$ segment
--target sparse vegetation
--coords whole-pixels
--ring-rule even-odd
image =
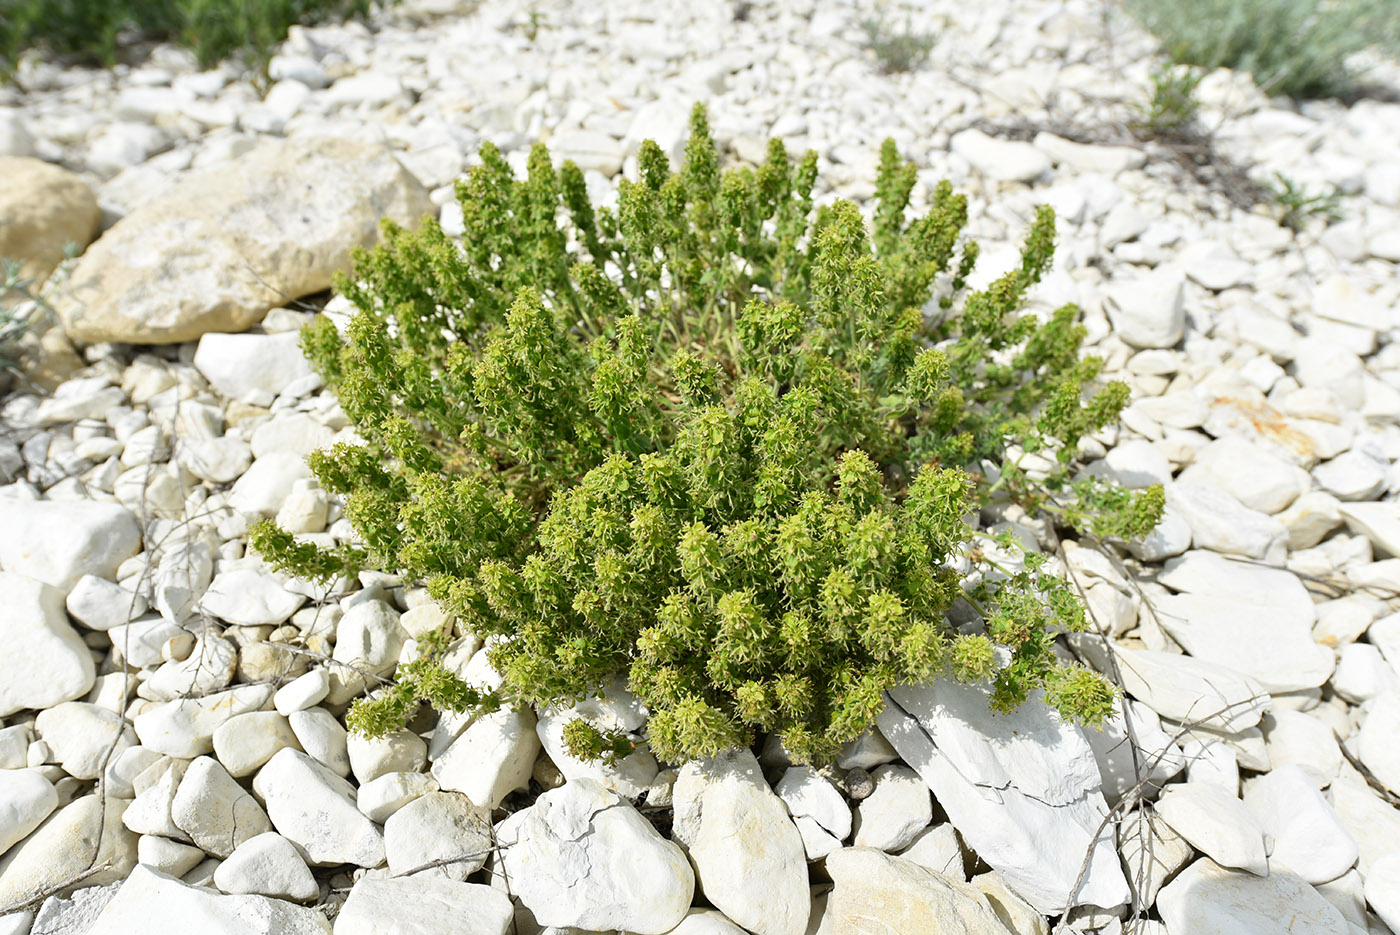
[[[907,11],[902,25],[895,25],[891,20],[887,11],[882,8],[879,13],[863,20],[862,25],[869,43],[884,71],[888,73],[910,71],[922,65],[927,59],[937,40],[936,34],[929,32],[919,32],[914,29],[912,13]]]
[[[1335,223],[1343,219],[1345,215],[1341,204],[1343,196],[1339,191],[1320,192],[1309,194],[1302,185],[1280,173],[1275,173],[1276,182],[1271,187],[1279,213],[1279,224],[1300,232],[1313,220],[1319,219],[1328,224]]]

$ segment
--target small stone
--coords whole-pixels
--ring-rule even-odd
[[[229,623],[246,626],[279,625],[287,621],[306,598],[285,588],[279,579],[268,573],[251,568],[238,568],[221,572],[215,577],[199,603],[200,609]]]
[[[1048,156],[1029,143],[996,139],[976,129],[969,129],[954,135],[949,142],[951,151],[965,159],[979,173],[993,180],[1002,181],[1030,182],[1048,173],[1052,163]]]
[[[65,257],[64,248],[71,242],[83,249],[97,233],[100,214],[96,196],[80,176],[61,167],[29,156],[21,142],[29,135],[12,119],[0,120],[0,224],[0,256],[21,262],[19,273],[22,279],[38,279],[41,283]]]
[[[389,675],[397,664],[407,634],[399,624],[399,613],[382,600],[367,600],[347,609],[337,626],[333,659],[342,665],[329,668],[331,685],[327,700],[329,704],[342,704],[377,684],[355,670],[361,670],[379,676]]]
[[[944,823],[928,827],[917,835],[908,847],[899,852],[900,856],[957,882],[965,881],[967,877],[962,846],[955,829],[950,823]]]
[[[1269,873],[1262,829],[1252,814],[1238,798],[1212,784],[1185,783],[1171,786],[1163,792],[1156,806],[1157,813],[1169,826],[1200,851],[1224,866],[1238,868],[1263,876]]]
[[[372,821],[382,825],[396,812],[409,803],[427,793],[439,790],[438,782],[430,775],[416,772],[386,773],[360,787],[357,796],[357,808]]]
[[[490,811],[476,807],[462,794],[438,791],[425,793],[396,810],[384,824],[384,843],[390,872],[396,876],[423,874],[461,881],[484,865],[492,846]]]
[[[226,688],[232,681],[237,668],[238,650],[233,642],[205,632],[197,638],[185,658],[172,658],[162,664],[143,684],[143,696],[152,700],[163,701],[183,696],[208,694]]]
[[[284,749],[275,755],[258,773],[253,782],[254,789],[265,803],[267,813],[277,831],[299,846],[313,865],[321,866],[347,863],[363,867],[377,867],[385,860],[385,845],[380,830],[356,808],[354,786],[306,754],[292,749]]]
[[[103,631],[139,618],[146,610],[147,604],[144,598],[114,583],[93,575],[83,575],[67,595],[65,603],[69,614],[89,629]]]
[[[690,761],[683,766],[674,789],[673,838],[685,848],[696,870],[697,885],[710,903],[742,927],[758,935],[800,935],[806,929],[810,908],[805,853],[801,838],[782,803],[765,782],[755,757],[745,749]]]
[[[351,771],[348,749],[348,732],[330,712],[320,706],[294,712],[288,716],[288,721],[301,747],[307,754],[339,776],[348,777]]]
[[[66,702],[40,712],[35,721],[35,730],[49,746],[52,758],[59,763],[69,775],[79,779],[89,780],[98,778],[110,751],[113,757],[123,749],[135,745],[135,738],[121,715],[99,706],[81,702]]]
[[[1049,935],[1049,927],[1042,916],[1027,903],[1014,894],[995,871],[976,875],[969,883],[982,892],[995,915],[999,918],[1009,931],[1018,935]],[[1067,913],[1063,921],[1072,917],[1074,911]]]
[[[415,772],[421,770],[426,763],[427,743],[410,730],[400,729],[376,738],[370,738],[357,733],[347,734],[347,749],[352,771],[357,782],[363,784],[389,772]]]
[[[1311,491],[1302,495],[1288,508],[1274,517],[1283,523],[1288,532],[1288,548],[1295,551],[1314,547],[1343,523],[1340,500],[1330,494],[1322,491]]]
[[[1114,281],[1108,288],[1104,302],[1104,309],[1121,340],[1135,348],[1171,348],[1181,340],[1185,328],[1184,293],[1184,275],[1179,268],[1162,268],[1152,273],[1132,280]]]
[[[377,878],[366,876],[356,882],[336,918],[335,935],[440,935],[446,919],[470,920],[470,935],[504,935],[514,931],[515,912],[510,899],[505,893],[488,886],[419,875],[405,878]]]
[[[5,594],[6,610],[0,617],[0,640],[10,647],[20,647],[23,651],[0,654],[0,718],[24,709],[43,709],[83,696],[95,683],[95,668],[92,657],[82,639],[68,622],[60,590],[38,580],[0,570],[0,593]],[[0,519],[0,528],[6,529],[5,539],[10,533]]]
[[[146,834],[139,837],[137,850],[139,863],[161,873],[176,877],[182,876],[191,871],[207,857],[201,849],[169,838]]]
[[[1193,545],[1199,548],[1256,559],[1281,558],[1286,550],[1287,529],[1281,523],[1266,514],[1246,507],[1230,494],[1216,487],[1177,481],[1168,486],[1166,492],[1167,502],[1191,527]]]
[[[844,778],[847,793],[851,799],[858,802],[867,798],[873,793],[875,788],[873,778],[867,770],[860,768],[854,768],[847,771]]]
[[[212,736],[217,727],[234,716],[263,708],[270,701],[274,688],[267,685],[240,685],[227,690],[198,698],[179,699],[150,707],[135,716],[133,724],[142,745],[157,752],[172,756],[191,758],[212,752]]]
[[[538,797],[534,805],[510,816],[496,828],[500,867],[512,884],[513,892],[541,925],[578,928],[591,931],[622,930],[660,935],[673,929],[688,914],[694,894],[695,876],[680,846],[664,839],[632,806],[595,780],[580,777]],[[805,894],[806,865],[798,852]],[[757,935],[770,935],[766,929],[744,926]],[[801,935],[805,924],[791,930]]]
[[[1400,851],[1395,851],[1376,861],[1371,867],[1365,881],[1365,894],[1366,900],[1376,914],[1392,931],[1400,930]]]
[[[1283,869],[1263,876],[1226,869],[1206,856],[1189,866],[1161,890],[1156,903],[1169,935],[1236,935],[1285,931],[1318,935],[1349,935],[1347,924],[1341,913],[1296,874]],[[1280,929],[1282,919],[1288,919],[1287,929]]]
[[[856,806],[853,827],[855,847],[872,847],[888,852],[898,851],[912,843],[914,837],[932,822],[932,804],[929,790],[915,771],[903,766],[888,764],[875,769],[871,776],[874,781],[873,793]]]
[[[1311,488],[1311,480],[1307,472],[1275,455],[1261,446],[1234,436],[1226,436],[1207,444],[1197,452],[1194,461],[1177,476],[1179,482],[1208,485],[1224,490],[1249,509],[1272,515],[1278,513]]]
[[[211,855],[226,858],[245,841],[272,828],[267,815],[254,798],[242,788],[216,760],[202,755],[192,761],[178,787],[171,804],[171,816],[176,826],[186,833],[196,846]]]
[[[1119,826],[1118,836],[1120,849],[1129,877],[1142,887],[1138,894],[1142,904],[1152,904],[1162,885],[1173,876],[1192,859],[1193,851],[1190,845],[1162,819],[1150,811],[1134,813]]]
[[[274,452],[254,461],[250,467],[237,478],[228,496],[228,505],[248,514],[270,518],[276,515],[296,481],[310,477],[310,472],[304,458],[287,452]]]
[[[316,899],[320,894],[320,888],[293,843],[275,832],[269,831],[249,838],[237,847],[214,871],[214,884],[227,894],[252,894],[300,902]]]
[[[1400,734],[1400,690],[1391,689],[1384,692],[1370,702],[1369,710],[1356,737],[1356,752],[1361,761],[1382,784],[1393,793],[1400,794],[1400,744],[1395,743]]]
[[[1281,867],[1291,870],[1309,883],[1320,884],[1337,878],[1353,866],[1358,856],[1357,844],[1345,828],[1332,807],[1323,797],[1312,778],[1298,765],[1276,763],[1273,770],[1257,779],[1245,794],[1244,803],[1257,820],[1271,846],[1269,853],[1269,865],[1271,872]]]
[[[300,745],[286,717],[275,711],[258,711],[239,715],[228,720],[215,729],[212,740],[215,755],[232,777],[239,778],[251,775],[281,749],[289,747],[299,749]]]
[[[977,886],[946,878],[914,863],[871,848],[845,848],[830,855],[826,861],[827,871],[834,883],[819,930],[830,935],[857,935],[868,932],[956,932],[968,935],[1006,935],[1007,930]]]
[[[0,564],[7,572],[30,577],[51,585],[66,593],[86,574],[109,579],[115,578],[118,566],[140,549],[141,533],[135,515],[117,504],[74,500],[31,501],[0,500],[0,529],[7,531],[0,539]]]
[[[527,788],[533,767],[541,748],[536,730],[536,717],[527,706],[517,709],[505,709],[477,717],[434,763],[432,772],[442,789],[464,793],[474,804],[490,810],[498,807],[502,799],[513,791]]]
[[[836,838],[838,842],[848,837],[852,829],[852,810],[835,786],[810,766],[793,766],[786,770],[774,790],[794,818],[808,817]]]
[[[48,817],[59,806],[59,797],[52,783],[36,770],[26,769],[0,769],[0,856],[4,855],[10,848],[24,839]]]
[[[332,925],[320,911],[257,895],[224,895],[203,886],[195,886],[147,867],[137,867],[85,935],[127,935],[134,932],[197,932],[201,935],[331,935]]]
[[[288,716],[294,712],[310,708],[320,703],[325,698],[330,686],[329,674],[325,668],[315,668],[279,688],[274,696],[274,705],[279,713]]]
[[[620,141],[604,133],[580,129],[561,132],[550,138],[550,149],[558,160],[572,159],[583,171],[595,170],[610,179],[620,171],[624,156],[623,146]]]

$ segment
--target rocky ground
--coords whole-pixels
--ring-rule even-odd
[[[441,2],[403,5],[371,24],[296,29],[274,62],[266,96],[230,68],[198,73],[183,53],[160,46],[141,65],[104,72],[29,62],[0,97],[0,256],[32,257],[27,272],[44,276],[66,241],[88,246],[45,290],[63,323],[26,339],[27,379],[0,409],[0,636],[0,934],[157,932],[637,933],[1076,932],[1381,935],[1400,930],[1400,171],[1400,67],[1378,62],[1370,95],[1352,103],[1270,101],[1246,76],[1219,71],[1200,84],[1202,136],[1181,143],[1144,142],[1130,130],[1156,60],[1150,37],[1089,0],[922,4],[914,23],[939,35],[928,65],[908,74],[883,74],[858,25],[868,11],[842,3],[494,2],[460,8]],[[878,142],[891,135],[921,169],[916,201],[941,177],[968,193],[983,257],[974,286],[1009,268],[1036,203],[1052,203],[1062,221],[1054,271],[1033,295],[1035,308],[1077,302],[1109,373],[1135,388],[1121,426],[1083,444],[1090,467],[1132,486],[1167,485],[1167,517],[1148,541],[1126,547],[1064,541],[1022,515],[993,515],[1074,575],[1103,633],[1066,646],[1122,681],[1126,707],[1102,734],[1061,725],[1035,706],[992,719],[981,692],[944,683],[897,690],[873,731],[824,772],[790,765],[776,746],[667,769],[642,748],[612,768],[565,755],[560,730],[572,715],[638,732],[646,715],[621,689],[563,711],[420,717],[382,742],[346,735],[345,706],[433,632],[456,625],[411,584],[370,572],[327,590],[271,572],[244,549],[248,521],[264,515],[321,542],[353,538],[340,506],[311,480],[303,456],[354,433],[298,352],[295,335],[353,245],[370,241],[381,214],[409,223],[427,210],[459,226],[450,185],[488,139],[519,165],[536,137],[584,167],[596,196],[607,197],[647,136],[679,158],[690,103],[702,99],[730,161],[758,161],[770,134],[821,154],[823,199],[870,197]],[[1345,220],[1286,228],[1250,192],[1273,173],[1345,193]],[[458,631],[450,663],[478,684],[495,678],[476,637]]]

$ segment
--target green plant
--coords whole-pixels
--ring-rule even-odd
[[[38,278],[24,275],[24,262],[11,258],[0,258],[0,376],[5,376],[6,380],[20,375],[19,346],[21,339],[37,322],[37,316],[52,314],[52,309],[36,287],[43,284]],[[78,244],[69,243],[64,246],[64,259],[71,259],[78,254]]]
[[[117,62],[118,37],[129,29],[153,38],[170,38],[192,50],[202,67],[209,67],[235,53],[241,53],[253,67],[262,70],[292,24],[317,22],[332,18],[363,17],[370,12],[371,0],[0,0],[0,57],[13,65],[22,51],[35,46],[57,54],[75,55],[109,66]]]
[[[1169,66],[1155,68],[1151,75],[1151,93],[1140,109],[1140,118],[1134,127],[1152,137],[1179,135],[1194,123],[1200,107],[1195,92],[1204,74],[1190,68],[1182,69]]]
[[[1252,73],[1256,83],[1267,92],[1301,98],[1348,94],[1354,87],[1356,76],[1347,65],[1348,57],[1370,45],[1376,36],[1367,34],[1366,23],[1389,23],[1391,42],[1395,35],[1393,0],[1182,0],[1171,4],[1153,0],[1125,0],[1127,10],[1161,40],[1164,50],[1174,63],[1212,69],[1223,66]]]
[[[671,761],[751,741],[755,730],[778,732],[794,756],[820,761],[869,725],[893,684],[943,674],[991,682],[993,706],[1009,710],[1040,687],[1065,716],[1096,723],[1112,711],[1113,690],[1100,676],[1053,655],[1055,633],[1084,626],[1083,610],[1063,580],[1046,573],[1039,554],[998,570],[974,544],[967,513],[1006,499],[1112,535],[1145,535],[1160,518],[1161,488],[1138,494],[1070,477],[1078,438],[1113,419],[1128,398],[1125,384],[1096,385],[1100,361],[1078,356],[1084,332],[1071,305],[1042,317],[1018,311],[1054,254],[1054,213],[1040,209],[1018,266],[983,291],[964,295],[978,247],[961,239],[967,202],[944,181],[931,192],[928,214],[906,218],[916,172],[885,142],[871,227],[849,201],[813,211],[816,153],[794,164],[777,140],[760,168],[721,172],[703,108],[696,107],[684,165],[674,173],[656,143],[643,143],[638,181],[621,181],[617,212],[592,206],[573,162],[556,171],[543,144],[534,147],[521,180],[490,143],[458,192],[466,233],[453,241],[430,217],[414,232],[385,223],[382,245],[357,254],[355,275],[337,284],[359,310],[342,334],[324,316],[303,332],[303,347],[365,439],[310,458],[324,487],[343,496],[370,563],[417,579],[472,632],[490,639],[489,659],[505,679],[500,691],[481,693],[440,669],[441,644],[400,673],[398,684],[353,705],[350,725],[370,735],[400,725],[420,697],[442,706],[568,703],[622,675],[652,711],[647,739]],[[329,554],[263,522],[250,533],[253,546],[275,565],[325,577],[357,568],[359,556]],[[570,746],[584,755],[621,756],[630,740],[571,725]],[[962,598],[982,614],[983,630],[960,633],[945,612]],[[970,567],[986,572],[975,587],[961,585]]]
[[[1341,205],[1343,195],[1337,190],[1308,194],[1302,185],[1282,174],[1275,172],[1276,183],[1269,185],[1280,213],[1279,224],[1301,232],[1313,218],[1319,218],[1328,224],[1335,223],[1346,217]]]
[[[926,61],[937,39],[933,32],[914,32],[911,13],[907,13],[902,30],[890,24],[883,9],[879,14],[862,20],[862,26],[867,36],[870,47],[875,53],[885,72],[890,73],[911,71]]]

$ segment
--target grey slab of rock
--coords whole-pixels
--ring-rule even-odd
[[[121,818],[128,801],[107,796],[105,803],[96,793],[80,797],[51,815],[21,843],[12,847],[0,860],[0,906],[18,903],[56,887],[62,887],[59,896],[75,888],[71,881],[91,867],[111,866],[81,880],[84,886],[102,885],[125,878],[137,861],[137,836],[122,825]]]
[[[1193,544],[1199,548],[1257,559],[1272,558],[1279,561],[1285,553],[1288,531],[1278,520],[1259,511],[1246,507],[1230,494],[1216,487],[1178,481],[1166,486],[1167,503],[1190,525]]]
[[[0,769],[0,856],[26,837],[36,828],[58,807],[59,797],[52,784],[42,773],[32,769]]]
[[[350,783],[300,751],[285,749],[274,756],[258,773],[253,782],[253,789],[263,801],[268,815],[277,831],[301,847],[311,864],[320,866],[347,863],[363,867],[377,867],[385,861],[385,844],[380,830],[358,810],[355,804],[355,789]]]
[[[512,791],[527,788],[534,764],[541,748],[536,729],[536,716],[530,708],[506,709],[477,717],[433,764],[432,774],[442,789],[464,793],[474,804],[493,810]]]
[[[35,729],[49,746],[53,756],[70,776],[85,780],[96,779],[100,774],[110,749],[113,757],[127,747],[135,746],[135,737],[121,715],[96,705],[82,702],[66,702],[40,712],[35,721]]]
[[[1330,678],[1336,665],[1333,650],[1314,641],[1312,625],[1315,614],[1313,605],[1261,606],[1249,602],[1202,595],[1183,594],[1162,596],[1152,603],[1161,627],[1194,658],[1232,669],[1252,678],[1270,692],[1288,692],[1321,686]]]
[[[1214,784],[1186,783],[1170,786],[1161,794],[1155,811],[1168,825],[1198,850],[1224,866],[1245,870],[1262,876],[1269,872],[1262,828],[1254,816],[1236,796]]]
[[[1213,486],[1226,491],[1248,508],[1271,515],[1278,513],[1311,488],[1311,479],[1307,471],[1284,460],[1263,447],[1236,436],[1226,436],[1209,443],[1200,449],[1192,462],[1178,476],[1178,481]]]
[[[514,909],[508,896],[493,887],[419,875],[406,878],[382,878],[364,877],[356,882],[336,918],[333,935],[383,935],[391,931],[397,935],[444,935],[444,920],[451,919],[463,935],[506,935],[514,930]]]
[[[270,701],[276,686],[268,685],[238,685],[226,690],[198,698],[179,699],[156,705],[136,715],[132,723],[142,745],[157,752],[176,757],[191,758],[213,752],[213,732],[227,720],[240,714],[263,709]]]
[[[810,910],[805,854],[800,835],[781,800],[768,785],[753,754],[745,748],[689,761],[682,767],[673,791],[673,839],[684,847],[696,871],[697,884],[709,902],[741,926],[758,935],[801,935],[807,926]]]
[[[133,871],[115,897],[97,918],[87,935],[134,935],[151,932],[197,932],[201,935],[331,935],[331,924],[321,912],[280,900],[254,895],[223,895],[209,889],[189,885],[173,877],[143,866]]]
[[[1313,778],[1300,767],[1292,764],[1276,765],[1273,770],[1257,779],[1244,795],[1245,805],[1255,817],[1272,845],[1269,851],[1269,866],[1271,870],[1284,867],[1296,873],[1309,883],[1318,884],[1334,880],[1353,866],[1358,858],[1358,845],[1317,787]]]
[[[855,806],[852,828],[854,847],[871,847],[888,852],[895,852],[909,845],[917,834],[932,822],[932,803],[929,789],[916,772],[906,766],[887,764],[876,768],[871,774],[875,790]]]
[[[177,789],[171,804],[171,817],[176,826],[186,833],[194,844],[212,856],[226,858],[246,840],[272,830],[272,824],[253,796],[243,789],[215,759],[202,755],[191,762]]]
[[[851,807],[833,784],[813,768],[805,765],[789,767],[773,789],[787,807],[793,818],[808,817],[840,841],[850,835],[853,821]]]
[[[690,910],[696,878],[680,846],[665,840],[631,805],[593,779],[579,778],[540,796],[532,807],[513,814],[496,828],[500,862],[514,893],[542,925],[598,931],[620,929],[644,935],[661,935],[673,929]],[[806,872],[798,841],[798,865],[802,870],[804,895],[806,891]],[[804,924],[792,930],[799,935],[806,928]]]
[[[317,899],[320,889],[308,867],[293,843],[275,832],[269,831],[248,838],[238,845],[214,871],[214,882],[218,888],[227,894],[250,894],[302,902]]]
[[[958,933],[962,935],[1007,935],[1007,929],[977,886],[949,879],[915,863],[871,848],[846,848],[829,855],[825,864],[834,886],[827,899],[820,930],[825,935],[860,935],[871,932],[899,932]]]
[[[174,343],[193,340],[208,332],[241,332],[287,300],[327,288],[335,271],[348,269],[351,249],[374,243],[382,217],[410,227],[433,208],[425,190],[383,147],[340,139],[269,141],[231,162],[186,176],[121,219],[89,249],[53,301],[70,337],[83,342]]]
[[[1104,309],[1113,325],[1116,336],[1132,347],[1143,349],[1172,347],[1182,340],[1185,324],[1184,297],[1185,274],[1177,267],[1163,267],[1149,274],[1130,280],[1115,279],[1107,288],[1104,300]]]
[[[21,278],[43,280],[65,257],[65,246],[72,242],[81,250],[96,236],[100,213],[95,194],[80,176],[59,166],[34,158],[22,156],[0,155],[0,256],[21,262]]]
[[[438,791],[426,793],[401,807],[384,824],[384,844],[390,872],[396,876],[425,874],[460,881],[484,866],[492,846],[490,811],[476,806],[465,796],[459,793]],[[427,865],[446,860],[452,861],[434,866]]]
[[[1060,721],[1036,694],[1010,714],[993,714],[985,687],[960,685],[946,677],[929,684],[899,686],[886,693],[887,704],[877,720],[882,733],[920,775],[971,848],[1003,877],[1009,886],[1040,911],[1052,914],[1078,904],[1117,905],[1127,900],[1128,890],[1109,833],[1099,827],[1108,810],[1094,753],[1078,728]],[[1071,891],[1086,853],[1092,855],[1084,881],[1076,893]]]
[[[199,606],[201,610],[229,623],[246,626],[279,625],[287,621],[306,600],[305,596],[289,591],[278,577],[270,573],[252,568],[236,568],[217,574],[200,600]]]
[[[1289,870],[1278,870],[1264,877],[1222,867],[1207,856],[1190,865],[1160,891],[1156,903],[1169,935],[1247,935],[1284,932],[1311,935],[1351,935],[1344,916],[1311,886]]]
[[[20,650],[0,654],[0,718],[23,709],[42,709],[83,696],[94,684],[96,672],[92,657],[82,639],[69,623],[64,610],[63,593],[57,588],[30,577],[0,570],[0,591],[5,597],[5,611],[0,616],[0,639],[4,645]]]
[[[116,504],[81,500],[24,501],[0,501],[0,528],[6,531],[0,539],[0,565],[5,571],[30,577],[54,586],[66,593],[85,573],[113,580],[120,564],[140,550],[141,532],[135,516],[125,508]]]

